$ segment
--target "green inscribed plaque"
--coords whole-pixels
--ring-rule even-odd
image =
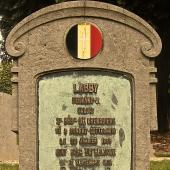
[[[39,137],[39,170],[95,170],[131,170],[132,152],[132,103],[131,84],[128,78],[124,75],[108,71],[92,71],[77,71],[61,72],[44,76],[39,81],[38,87],[39,103],[38,129]]]

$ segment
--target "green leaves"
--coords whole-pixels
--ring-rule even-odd
[[[117,4],[123,6],[126,4],[126,0],[117,0]]]
[[[12,90],[11,76],[12,76],[11,72],[11,68],[12,64],[9,62],[2,62],[0,65],[0,92],[2,92],[6,93],[11,94]]]

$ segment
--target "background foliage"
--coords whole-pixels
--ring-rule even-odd
[[[0,65],[0,92],[3,92],[11,94],[11,89],[12,91],[11,87],[11,83],[12,84],[10,80],[11,78],[11,70],[10,72],[11,68],[11,62],[2,61],[2,63]]]
[[[20,21],[27,16],[36,11],[40,9],[49,5],[56,4],[54,3],[59,2],[68,1],[66,0],[1,0],[0,3],[0,14],[2,17],[2,19],[0,23],[0,27],[2,31],[3,36],[5,39],[11,29]],[[169,7],[170,5],[170,0],[119,0],[102,0],[100,1],[105,2],[121,6],[131,11],[132,11],[145,19],[149,22],[155,25],[156,28],[160,23],[162,24],[168,21],[169,23],[170,13]]]

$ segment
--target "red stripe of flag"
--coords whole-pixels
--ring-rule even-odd
[[[100,32],[95,26],[91,25],[91,57],[95,57],[98,53],[102,47],[102,36]]]

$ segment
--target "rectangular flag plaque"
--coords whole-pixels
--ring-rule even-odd
[[[70,28],[66,37],[66,45],[69,52],[72,56],[73,57],[75,58],[84,60],[94,58],[101,50],[103,45],[102,34],[101,30],[96,26],[92,24],[86,23],[79,23],[81,24],[74,25],[74,26]]]

